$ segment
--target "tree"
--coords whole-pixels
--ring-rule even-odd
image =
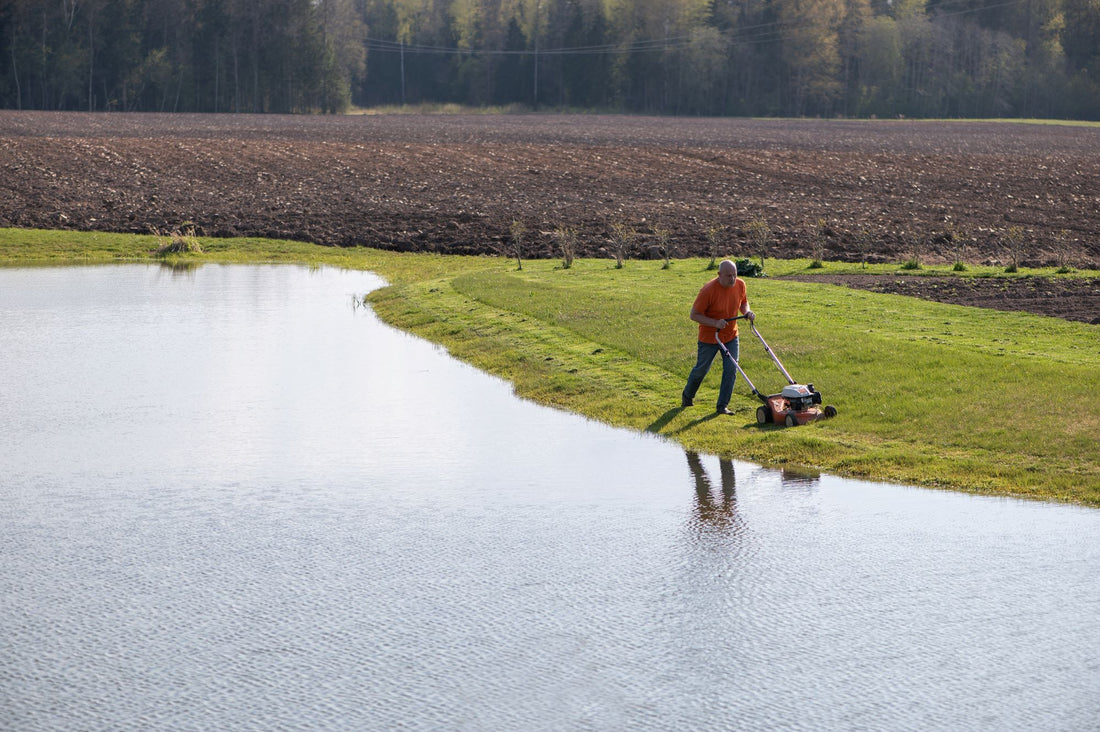
[[[860,89],[860,79],[863,69],[861,64],[862,48],[865,27],[871,19],[871,11],[870,0],[844,0],[845,13],[838,31],[838,51],[840,59],[841,112],[846,116],[854,115],[858,109],[861,96]]]
[[[842,0],[776,0],[782,36],[782,58],[786,73],[786,110],[788,114],[803,115],[808,113],[827,114],[831,112],[841,91],[838,75],[840,67],[839,38],[838,29],[845,12]]]
[[[1093,99],[1095,114],[1100,111],[1100,104],[1097,100],[1097,91],[1100,91],[1100,0],[1062,0],[1063,4],[1064,21],[1061,33],[1061,44],[1068,62],[1071,75],[1077,76],[1077,86],[1083,91],[1089,90],[1081,97]]]
[[[728,51],[728,43],[719,31],[711,26],[693,30],[690,34],[688,43],[681,54],[681,61],[677,83],[677,96],[678,102],[675,112],[690,114],[720,114],[721,89]]]
[[[430,101],[616,108],[629,112],[762,115],[1042,116],[1100,118],[1100,0],[1028,0],[1006,3],[981,0],[633,0],[0,0],[0,106],[9,108],[269,112],[338,112],[350,105]]]
[[[859,57],[860,79],[860,101],[858,109],[860,114],[884,116],[891,116],[897,108],[897,99],[904,63],[902,52],[902,41],[897,21],[888,16],[877,16],[869,20],[863,28]]]
[[[320,108],[326,112],[342,112],[351,104],[351,87],[364,75],[366,68],[366,50],[363,44],[366,28],[351,0],[318,0],[315,7],[318,12],[323,50],[322,86],[320,92]]]

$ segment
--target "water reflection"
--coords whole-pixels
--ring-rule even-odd
[[[161,260],[160,265],[161,269],[169,272],[174,275],[186,275],[195,273],[204,263],[185,260],[170,259],[168,260]]]
[[[785,489],[812,491],[818,487],[821,477],[820,472],[810,468],[795,466],[787,466],[780,470],[780,479],[782,484]]]
[[[727,533],[732,536],[744,529],[743,524],[737,510],[736,481],[734,466],[731,460],[724,458],[718,458],[720,481],[718,487],[713,484],[699,454],[692,451],[685,451],[686,459],[695,484],[695,497],[692,515],[692,525],[700,532]]]
[[[437,347],[385,327],[354,296],[380,284],[368,274],[288,267],[206,267],[181,276],[157,267],[0,270],[0,665],[0,729],[161,729],[773,729],[1093,729],[1100,714],[1097,687],[1100,512],[852,482],[792,468],[779,471],[687,451],[662,437],[638,436],[516,399],[508,385],[453,361]]]

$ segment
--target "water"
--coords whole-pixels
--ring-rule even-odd
[[[655,437],[616,430],[518,400],[506,384],[454,361],[436,347],[386,327],[352,299],[381,283],[371,274],[289,267],[205,267],[184,274],[146,266],[0,270],[0,728],[7,730],[159,729],[652,730],[792,729],[1095,730],[1100,728],[1100,511],[777,472],[688,453]]]

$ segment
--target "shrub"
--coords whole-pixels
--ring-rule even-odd
[[[563,257],[563,268],[567,269],[571,267],[575,258],[577,241],[577,236],[575,230],[567,227],[559,226],[554,233],[555,237],[558,241]]]
[[[178,227],[165,234],[154,228],[153,233],[158,242],[158,246],[154,253],[157,257],[164,257],[176,254],[203,253],[203,250],[195,235],[195,225],[185,224],[182,228]]]
[[[738,275],[742,277],[767,277],[762,264],[758,264],[746,258],[735,261],[737,267]]]

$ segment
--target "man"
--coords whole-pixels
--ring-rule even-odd
[[[682,395],[682,407],[692,406],[695,395],[719,350],[716,338],[720,338],[735,359],[739,357],[738,322],[734,319],[739,313],[753,322],[755,314],[749,309],[745,282],[737,277],[737,267],[731,260],[724,260],[719,265],[717,278],[702,287],[693,304],[690,315],[691,320],[699,323],[698,348],[697,362],[690,373]],[[718,414],[728,415],[733,414],[728,408],[736,377],[736,367],[723,357],[723,368],[716,410]]]

